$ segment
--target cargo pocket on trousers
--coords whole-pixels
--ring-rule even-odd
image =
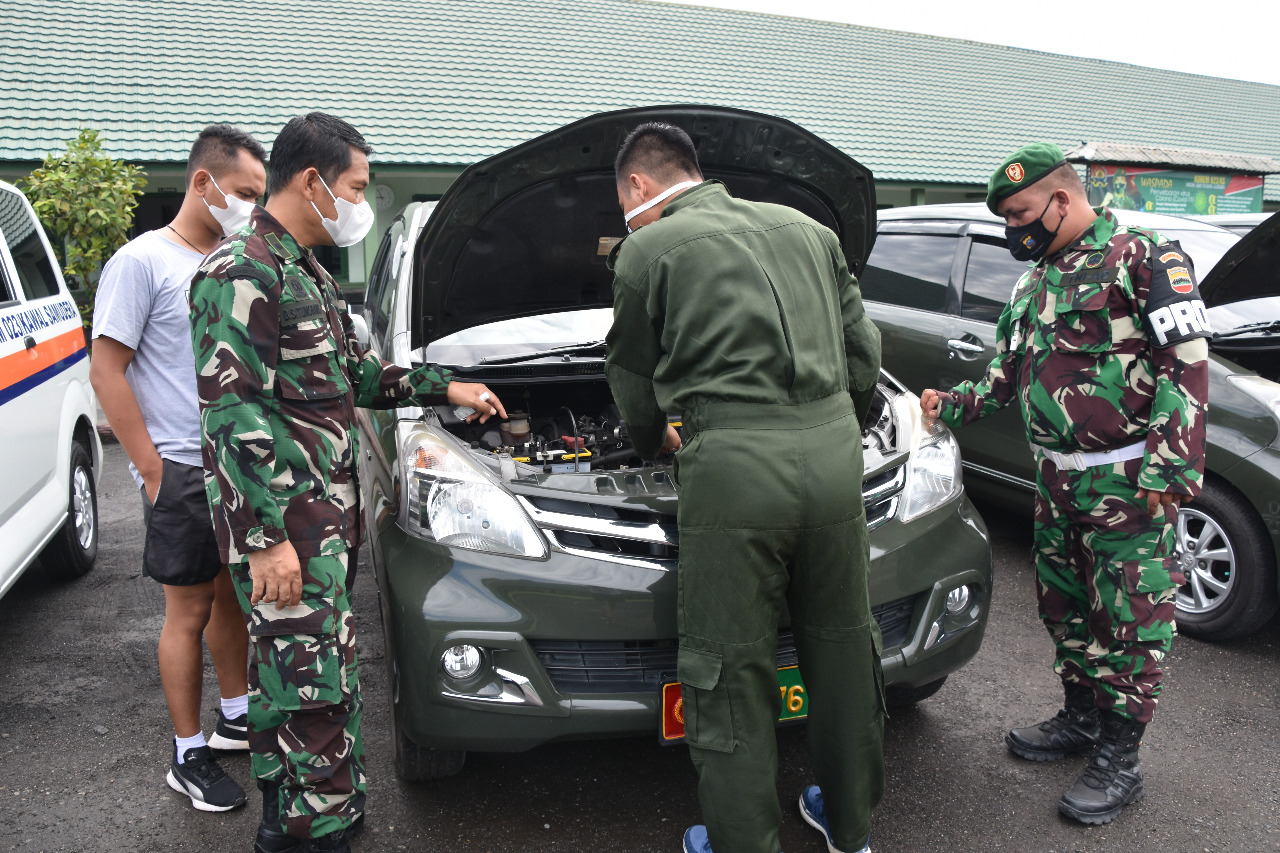
[[[1113,632],[1117,640],[1144,642],[1168,642],[1172,637],[1176,611],[1175,595],[1179,582],[1162,560],[1148,560],[1126,561],[1121,564],[1125,586],[1125,597],[1113,626]]]
[[[339,615],[333,598],[305,600],[297,606],[277,611],[274,604],[264,602],[252,608],[250,632],[259,681],[258,686],[268,710],[283,711],[307,710],[340,704],[344,701],[343,681],[344,662],[338,642]]]
[[[734,745],[732,714],[728,688],[722,676],[722,656],[715,653],[681,648],[678,653],[678,678],[682,683],[682,701],[687,744],[700,748],[722,752],[732,752]]]

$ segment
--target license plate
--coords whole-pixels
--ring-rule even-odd
[[[807,717],[807,694],[797,666],[790,666],[777,669],[778,686],[782,707],[778,722],[797,720]],[[685,730],[681,685],[678,681],[662,685],[662,710],[660,728],[660,741],[664,743],[676,743],[684,740]]]

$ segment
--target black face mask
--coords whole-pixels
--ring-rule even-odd
[[[1062,225],[1062,217],[1058,226],[1051,233],[1043,223],[1043,217],[1054,200],[1051,196],[1039,218],[1024,226],[1006,228],[1006,239],[1009,250],[1014,258],[1019,261],[1039,261],[1045,254]]]

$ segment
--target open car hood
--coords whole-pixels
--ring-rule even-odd
[[[467,168],[443,195],[414,247],[414,310],[411,346],[417,347],[456,331],[500,319],[612,304],[612,275],[605,264],[610,248],[627,233],[618,202],[612,163],[623,140],[634,127],[650,120],[680,125],[693,138],[705,177],[722,181],[734,197],[790,205],[832,229],[839,236],[850,270],[860,273],[875,239],[875,192],[871,172],[838,149],[787,120],[752,112],[716,106],[679,105],[637,108],[593,115],[505,151]]]
[[[1261,223],[1231,247],[1200,283],[1200,292],[1206,306],[1210,308],[1247,299],[1280,296],[1280,212]]]

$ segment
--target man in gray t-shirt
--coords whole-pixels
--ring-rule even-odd
[[[211,125],[198,136],[188,160],[186,193],[177,216],[166,227],[143,234],[120,249],[103,268],[96,297],[90,379],[114,433],[130,459],[130,469],[140,489],[146,530],[142,572],[164,585],[166,618],[157,644],[160,676],[175,733],[166,782],[203,811],[225,811],[246,803],[244,790],[220,768],[210,749],[247,750],[247,630],[228,570],[220,564],[203,482],[200,418],[188,315],[188,293],[192,279],[205,255],[227,234],[246,224],[254,202],[265,190],[265,151],[253,137],[229,125]],[[214,729],[207,742],[199,722],[203,674],[202,640],[209,646],[223,700]]]

